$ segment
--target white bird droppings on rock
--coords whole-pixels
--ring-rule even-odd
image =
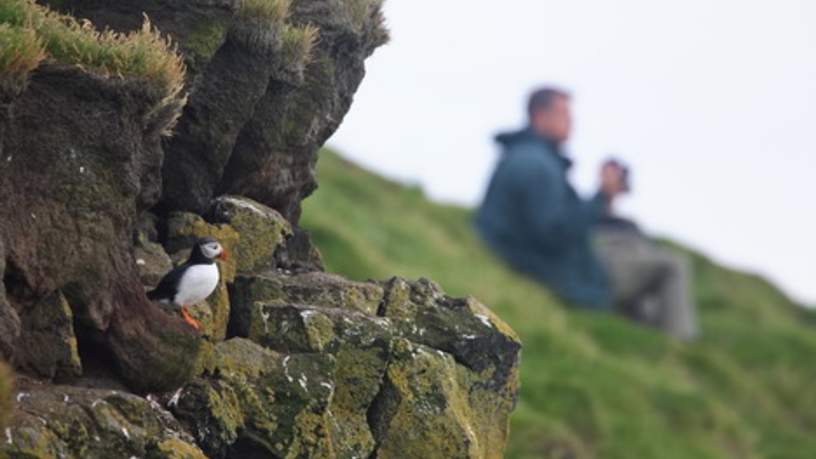
[[[493,328],[493,324],[492,324],[487,316],[478,314],[474,316],[479,319],[482,323],[491,328]]]
[[[172,407],[177,406],[181,396],[183,388],[179,388],[174,394],[171,398],[168,403],[168,406]]]
[[[140,258],[136,260],[136,264],[140,266],[142,266],[146,265],[146,261],[143,259]]]
[[[19,392],[16,397],[16,401],[19,403],[26,398],[27,398],[31,396],[29,393],[25,392]]]
[[[285,376],[290,383],[294,381],[294,378],[289,374],[288,361],[290,360],[291,356],[286,356],[283,361],[284,372]]]

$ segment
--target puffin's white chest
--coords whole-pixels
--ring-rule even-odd
[[[186,305],[194,305],[204,300],[214,291],[218,284],[219,278],[219,272],[217,264],[213,263],[204,265],[193,265],[186,270],[180,280],[174,300],[174,303],[181,306]]]

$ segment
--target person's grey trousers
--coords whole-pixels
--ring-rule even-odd
[[[594,239],[596,252],[607,270],[609,275],[617,307],[625,314],[637,320],[662,329],[672,336],[684,340],[691,340],[698,335],[696,308],[691,295],[691,279],[689,262],[684,255],[658,246],[638,231],[624,229],[599,227],[595,231]]]

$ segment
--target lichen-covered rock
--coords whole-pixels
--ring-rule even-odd
[[[394,342],[392,359],[389,363],[384,384],[375,402],[375,407],[372,411],[372,424],[375,437],[379,446],[378,457],[398,457],[408,459],[502,457],[488,455],[480,442],[487,440],[479,437],[475,428],[476,420],[473,415],[473,408],[468,399],[469,386],[464,384],[454,358],[450,355],[434,349],[412,343],[407,340],[399,339]]]
[[[398,277],[385,283],[386,294],[379,314],[393,320],[394,325],[402,335],[413,341],[451,354],[459,362],[475,372],[486,376],[491,388],[510,398],[514,397],[520,340],[516,333],[490,310],[473,298],[456,299],[446,296],[439,286],[425,279],[410,283]]]
[[[253,311],[252,304],[258,301],[277,304],[295,304],[326,305],[337,308],[355,310],[371,315],[376,315],[384,296],[384,291],[381,286],[373,283],[353,282],[336,275],[317,272],[293,275],[276,272],[267,272],[255,275],[239,275],[232,290],[232,302],[241,303],[242,307],[236,308],[232,319],[236,327],[247,328],[248,321],[253,320],[241,314]]]
[[[233,250],[233,255],[236,261],[238,273],[254,273],[275,268],[275,252],[292,234],[291,225],[277,211],[249,199],[235,196],[222,196],[215,200],[209,213],[209,220],[214,223],[221,223],[228,224],[240,234],[239,242]]]
[[[16,405],[12,425],[6,429],[4,441],[0,443],[0,457],[21,458],[68,458],[97,459],[140,457],[148,457],[158,459],[201,459],[205,457],[178,421],[155,401],[113,390],[89,389],[70,386],[46,385],[24,379],[19,386],[15,397]]]
[[[251,341],[235,338],[216,345],[214,365],[204,376],[196,379],[172,396],[170,404],[172,412],[189,428],[209,458],[267,457],[293,458],[298,457],[334,457],[330,440],[330,415],[328,408],[334,389],[334,358],[326,354],[309,354],[281,355],[259,346]]]
[[[335,381],[336,391],[331,403],[332,422],[332,441],[337,457],[369,457],[375,448],[375,441],[368,424],[368,412],[379,390],[390,357],[390,347],[393,336],[389,320],[351,310],[310,306],[299,306],[263,303],[254,303],[258,318],[246,333],[249,338],[271,349],[283,352],[310,353],[320,353],[333,355],[337,363]]]
[[[73,323],[73,314],[70,306],[62,293],[58,291],[25,310],[22,319],[22,333],[18,342],[18,351],[16,355],[16,363],[22,368],[47,379],[76,377],[82,375],[82,365],[79,357],[77,339],[74,332]]]
[[[334,422],[332,440],[337,457],[368,457],[376,451],[377,457],[459,457],[486,458],[501,457],[508,437],[509,414],[513,410],[518,386],[518,364],[520,344],[515,334],[486,308],[474,300],[449,298],[433,283],[424,280],[413,283],[396,278],[382,284],[360,284],[318,274],[298,276],[268,273],[258,276],[239,276],[235,283],[231,333],[248,338],[278,352],[333,354],[337,361],[335,396],[331,405]],[[327,286],[323,292],[309,289],[317,285]],[[424,420],[433,415],[440,422]],[[374,298],[379,298],[373,305],[365,306]]]

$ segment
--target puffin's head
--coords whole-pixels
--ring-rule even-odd
[[[228,252],[218,241],[213,238],[208,237],[206,238],[202,238],[197,241],[197,245],[203,255],[209,259],[215,259],[228,260]]]

